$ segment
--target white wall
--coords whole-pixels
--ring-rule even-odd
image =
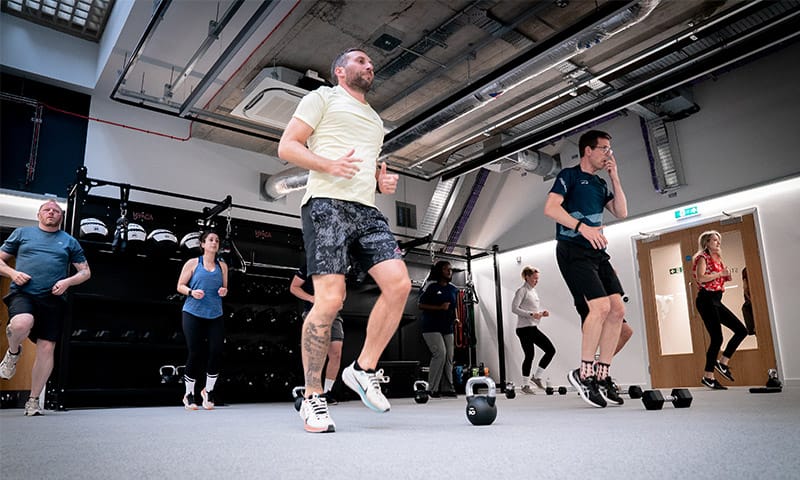
[[[708,222],[720,217],[723,210],[730,213],[755,207],[759,240],[768,292],[770,316],[779,370],[783,380],[800,381],[800,354],[794,346],[800,338],[800,328],[796,312],[800,310],[800,297],[796,292],[798,263],[795,255],[796,247],[800,242],[800,227],[786,213],[800,210],[800,176],[791,179],[697,203],[702,215],[680,225],[689,226]],[[580,322],[555,261],[555,241],[550,241],[498,254],[500,273],[507,378],[517,384],[521,379],[520,367],[523,355],[515,336],[516,320],[509,307],[514,292],[521,283],[519,273],[523,265],[529,264],[541,269],[540,283],[537,287],[543,308],[550,310],[551,316],[542,320],[540,327],[552,340],[557,349],[557,354],[547,371],[554,384],[566,384],[566,371],[577,366],[580,359]],[[612,225],[605,229],[613,264],[630,300],[627,304],[626,318],[636,334],[615,360],[612,368],[614,377],[621,383],[649,384],[643,311],[634,240],[642,232],[655,232],[677,228],[671,210]],[[478,360],[487,364],[493,372],[499,372],[493,265],[491,258],[473,261],[476,288],[481,300],[477,314]],[[536,363],[542,353],[537,351]]]

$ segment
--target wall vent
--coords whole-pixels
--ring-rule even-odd
[[[295,86],[302,78],[303,74],[281,67],[265,68],[253,79],[245,90],[245,98],[231,111],[231,115],[279,129],[285,128],[292,116],[301,98],[308,92]]]

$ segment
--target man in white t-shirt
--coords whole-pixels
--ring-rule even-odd
[[[375,371],[380,356],[398,327],[411,287],[410,279],[398,246],[385,217],[375,206],[376,189],[385,194],[395,193],[399,175],[387,173],[385,162],[378,169],[377,160],[383,141],[383,121],[364,99],[374,79],[372,60],[361,49],[350,49],[337,56],[330,69],[334,87],[321,87],[302,98],[281,139],[278,150],[280,158],[310,171],[306,193],[303,199],[301,214],[308,273],[314,283],[315,301],[304,322],[301,342],[306,397],[300,409],[306,431],[317,433],[336,431],[322,394],[322,371],[329,345],[331,324],[342,307],[346,292],[345,279],[349,252],[374,279],[381,292],[370,314],[365,342],[357,360],[342,371],[342,380],[360,396],[366,406],[377,412],[386,412],[391,408],[380,388],[383,371]]]

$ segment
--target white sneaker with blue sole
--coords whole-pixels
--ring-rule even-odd
[[[344,369],[342,373],[342,378],[345,384],[359,395],[363,403],[372,410],[381,413],[390,411],[390,405],[383,393],[379,384],[388,382],[388,377],[384,377],[382,369],[372,373],[361,370],[355,370],[354,363]]]

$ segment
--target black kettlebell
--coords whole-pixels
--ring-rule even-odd
[[[428,402],[429,398],[429,386],[428,382],[422,380],[414,381],[414,399],[416,403],[420,404],[424,404]]]
[[[292,391],[292,395],[294,399],[294,406],[295,410],[299,412],[304,399],[305,390],[304,386],[295,386]]]
[[[480,377],[473,377],[468,380],[466,386],[467,401],[466,414],[468,420],[474,425],[491,425],[497,416],[496,399],[496,387],[494,382],[490,377]],[[476,395],[473,387],[477,385],[484,385],[488,386],[488,393],[485,395]]]
[[[161,384],[170,384],[176,382],[176,367],[172,365],[164,365],[160,367],[159,371],[161,378]]]

